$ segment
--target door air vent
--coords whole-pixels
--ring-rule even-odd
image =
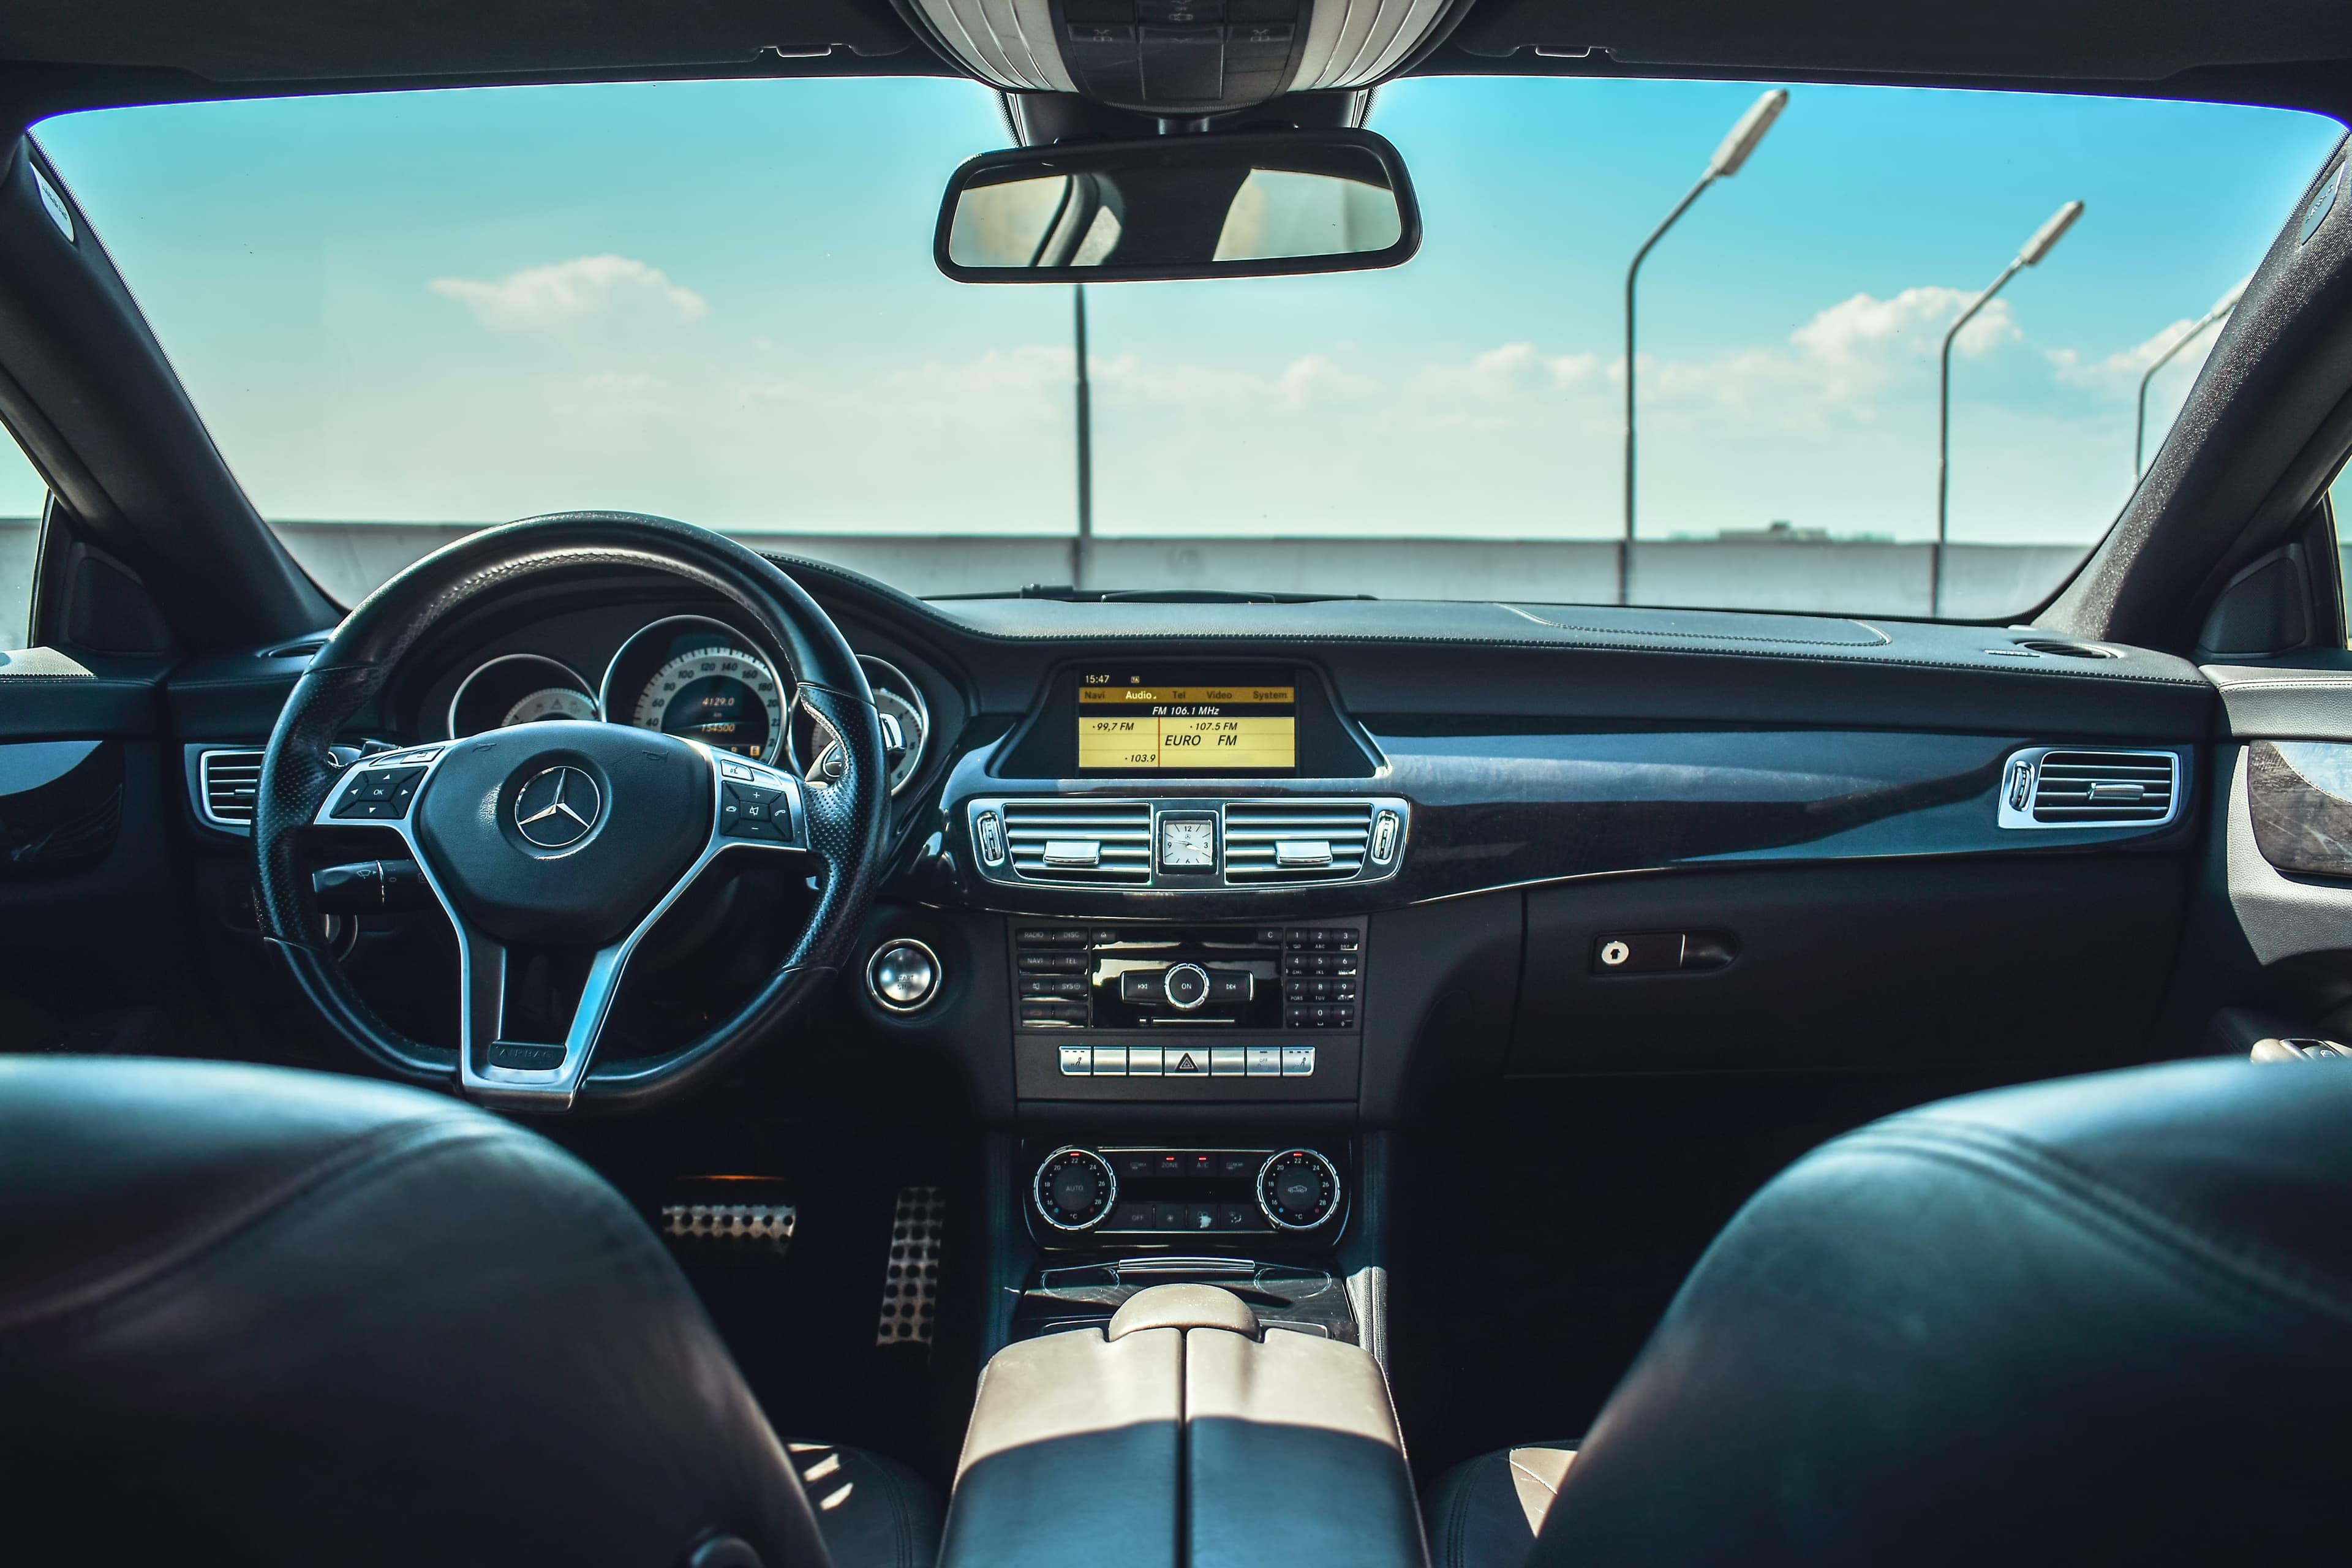
[[[1223,811],[1225,879],[1230,884],[1291,883],[1350,879],[1362,871],[1372,828],[1373,808],[1370,803],[1261,801],[1228,803]]]
[[[1008,800],[1002,806],[1004,835],[1012,868],[1024,880],[1078,884],[1150,884],[1152,868],[1152,813],[1150,802],[1066,800]]]
[[[198,798],[195,803],[201,816],[213,826],[240,831],[248,831],[253,820],[264,753],[256,749],[218,749],[201,752],[198,761]]]
[[[2147,828],[2166,826],[2176,817],[2180,790],[2179,755],[2169,751],[2034,748],[2014,753],[2005,766],[1999,806],[1999,825],[2005,828]]]

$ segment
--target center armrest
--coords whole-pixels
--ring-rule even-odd
[[[1266,1562],[1346,1563],[1360,1568],[1424,1568],[1427,1562],[1412,1488],[1382,1373],[1370,1356],[1353,1345],[1276,1328],[1259,1333],[1246,1305],[1228,1292],[1191,1285],[1153,1288],[1132,1297],[1108,1326],[1055,1333],[1005,1348],[984,1369],[950,1507],[941,1568],[1116,1562],[1132,1568],[1218,1568]]]

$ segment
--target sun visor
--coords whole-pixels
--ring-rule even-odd
[[[1116,107],[1171,117],[1194,117],[1246,108],[1289,91],[1362,89],[1396,71],[1436,42],[1467,7],[1459,0],[902,0],[949,57],[982,79],[1005,90],[1072,92]]]

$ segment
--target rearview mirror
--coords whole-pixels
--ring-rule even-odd
[[[1079,282],[1269,276],[1390,268],[1411,258],[1421,242],[1420,218],[1408,177],[1392,144],[1361,130],[1326,130],[1171,136],[1140,141],[1016,149],[985,154],[963,163],[950,183],[934,237],[937,264],[950,278],[968,282]]]

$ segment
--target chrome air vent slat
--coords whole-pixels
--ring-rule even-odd
[[[1411,807],[1400,797],[1286,798],[1189,795],[1148,798],[1002,797],[967,802],[966,826],[975,847],[1001,834],[1005,854],[1000,862],[975,852],[973,867],[984,879],[1001,883],[1069,887],[1116,886],[1173,894],[1369,881],[1392,876],[1404,858]],[[1168,866],[1157,862],[1155,836],[1163,816],[1170,817],[1172,849]],[[1214,864],[1201,857],[1202,817],[1217,818]]]
[[[215,826],[238,832],[250,831],[264,753],[258,749],[223,748],[205,750],[198,756],[196,796],[193,803],[202,819]]]
[[[2173,752],[2042,747],[2014,752],[2004,765],[1998,808],[1999,825],[2004,828],[2149,828],[2173,822],[2179,807],[2182,784],[2180,758]]]
[[[1024,880],[1087,884],[1147,884],[1151,879],[1152,818],[1150,803],[1045,800],[1007,801],[1001,806],[1011,868]]]
[[[1349,880],[1362,870],[1368,850],[1374,812],[1369,804],[1297,805],[1281,802],[1233,802],[1224,808],[1224,879],[1230,883]],[[1318,845],[1328,847],[1328,855],[1319,865],[1311,848],[1303,856],[1296,850]]]

